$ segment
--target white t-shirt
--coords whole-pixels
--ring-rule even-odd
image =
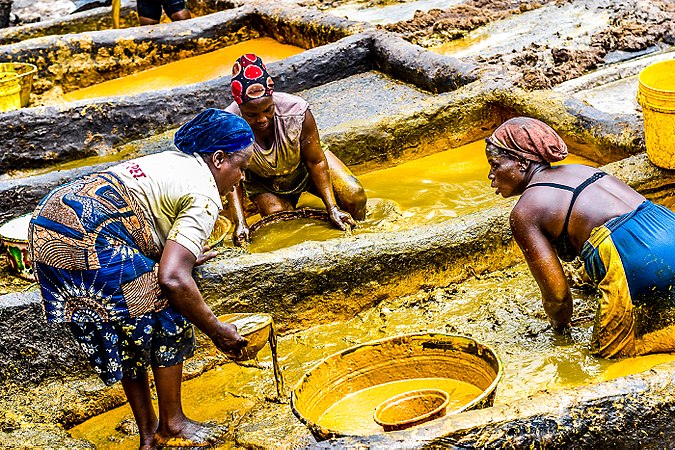
[[[211,234],[219,212],[223,206],[215,180],[205,161],[198,155],[189,155],[177,150],[170,150],[123,162],[107,170],[118,176],[141,206],[147,218],[153,225],[153,236],[156,244],[163,249],[167,239],[177,242],[198,257],[205,242]]]

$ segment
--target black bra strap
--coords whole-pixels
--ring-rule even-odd
[[[566,190],[572,192],[574,192],[575,189],[569,186],[555,183],[541,182],[543,183],[534,183],[527,186],[526,189],[533,187],[551,187]]]
[[[568,225],[572,210],[576,200],[579,194],[589,185],[593,183],[608,174],[604,172],[596,172],[577,187],[573,190],[573,194],[567,214],[565,220],[563,228],[563,232],[567,235]]]

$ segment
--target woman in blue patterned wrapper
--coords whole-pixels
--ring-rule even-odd
[[[675,213],[649,201],[622,181],[596,168],[578,164],[552,166],[551,162],[562,161],[567,155],[566,144],[551,127],[536,119],[519,117],[506,121],[487,139],[486,154],[490,167],[489,178],[494,189],[504,197],[521,196],[510,214],[511,230],[541,291],[544,309],[555,329],[561,330],[570,325],[573,308],[573,299],[560,260],[570,261],[579,255],[584,264],[584,273],[598,288],[601,294],[596,313],[590,350],[599,356],[609,358],[675,351],[675,240],[672,233],[675,228]]]
[[[29,229],[30,250],[48,322],[67,322],[93,368],[107,385],[121,381],[140,431],[140,449],[160,445],[202,446],[213,442],[223,430],[218,427],[189,420],[183,413],[180,395],[183,361],[194,353],[195,344],[192,323],[210,337],[218,349],[236,358],[246,343],[233,325],[220,322],[204,301],[192,276],[193,267],[215,256],[204,245],[222,208],[221,198],[240,182],[251,158],[253,135],[247,123],[238,116],[217,109],[207,109],[181,127],[175,135],[175,149],[124,162],[105,171],[72,181],[51,191],[40,203],[33,215]],[[153,410],[147,367],[152,369],[157,392],[159,415]]]
[[[316,122],[307,102],[301,98],[290,94],[274,92],[274,83],[261,59],[254,54],[245,54],[236,61],[233,67],[231,89],[234,101],[225,109],[244,118],[252,128],[255,138],[253,154],[244,182],[227,197],[231,216],[235,224],[233,240],[237,246],[249,240],[249,231],[243,211],[243,192],[252,200],[261,216],[294,209],[302,192],[309,192],[321,198],[333,224],[343,230],[356,226],[355,220],[363,220],[366,213],[366,197],[364,188],[346,166],[329,150],[322,149]]]

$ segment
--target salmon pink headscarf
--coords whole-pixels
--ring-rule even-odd
[[[548,125],[536,119],[525,117],[517,117],[508,120],[498,127],[486,141],[500,149],[523,159],[538,162],[555,162],[563,160],[568,154],[567,146],[560,136]]]

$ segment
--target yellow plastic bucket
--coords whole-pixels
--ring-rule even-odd
[[[666,169],[675,169],[675,59],[652,64],[643,69],[639,75],[639,85],[636,99],[643,109],[644,127],[647,156],[653,164]]]
[[[18,109],[21,107],[20,96],[20,83],[19,79],[15,73],[4,73],[0,72],[0,112],[10,111]]]
[[[35,75],[37,71],[37,67],[34,64],[14,62],[12,63],[0,63],[0,73],[14,73],[19,78],[20,88],[20,99],[21,107],[25,107],[29,105],[33,81]]]

